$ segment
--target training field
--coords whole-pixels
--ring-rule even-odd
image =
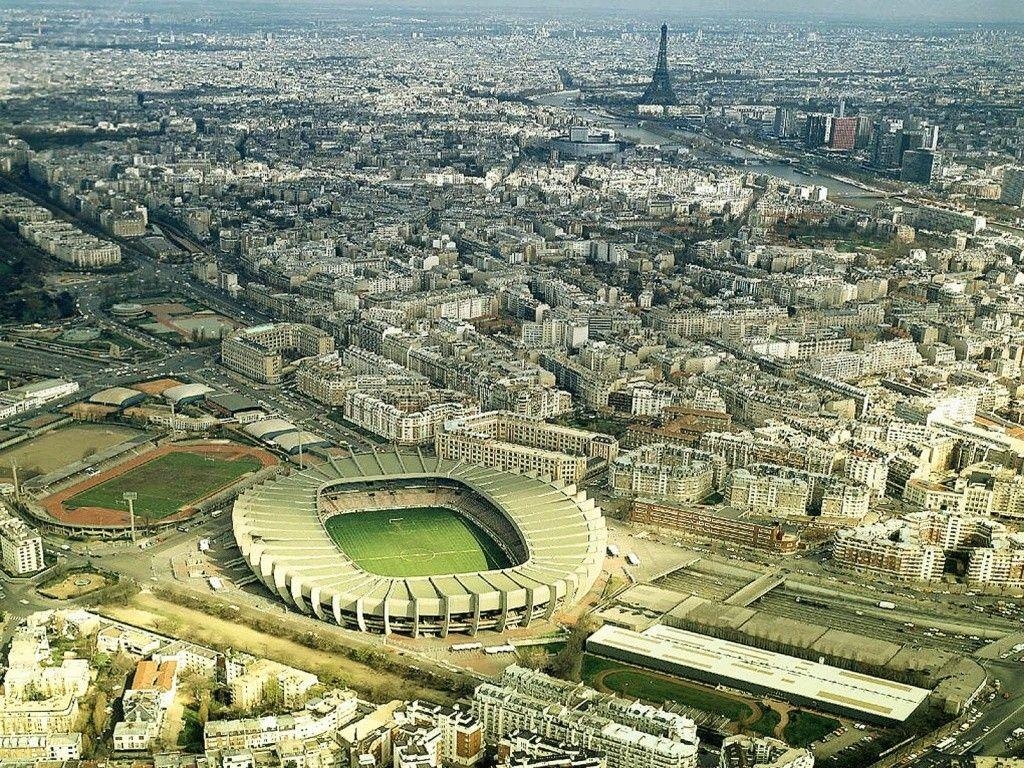
[[[464,516],[444,507],[418,507],[342,513],[328,518],[324,526],[335,544],[363,570],[380,576],[400,578],[474,572],[511,567],[509,559],[487,533]]]
[[[66,510],[84,507],[119,510],[128,509],[122,494],[127,491],[137,492],[138,497],[134,504],[136,515],[143,520],[159,520],[228,486],[247,473],[259,470],[262,464],[257,458],[248,456],[230,458],[183,451],[175,451],[158,456],[125,472],[84,490],[63,501]]]
[[[142,432],[127,427],[104,425],[76,424],[48,432],[0,452],[0,477],[9,477],[11,473],[11,462],[17,462],[22,479],[55,471],[97,452],[138,436]]]

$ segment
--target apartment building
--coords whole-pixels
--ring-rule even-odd
[[[775,738],[746,735],[736,735],[724,738],[720,753],[719,768],[813,768],[815,762],[813,753],[807,749],[791,747],[784,742]]]
[[[416,699],[393,712],[397,730],[394,739],[394,768],[401,765],[410,768],[417,766],[472,766],[484,758],[484,737],[482,724],[472,713],[457,706],[451,707]]]
[[[315,327],[301,323],[280,323],[262,325],[239,330],[224,338],[221,345],[222,364],[258,383],[275,384],[281,381],[286,357],[305,357],[326,355],[334,350],[334,340],[331,335]]]
[[[441,458],[475,463],[507,471],[537,474],[568,483],[576,483],[589,474],[605,466],[618,455],[618,441],[610,436],[579,429],[549,424],[538,418],[532,418],[504,411],[492,411],[447,422],[436,436],[435,449]]]
[[[497,682],[482,684],[476,688],[473,698],[473,713],[481,720],[488,742],[497,743],[513,732],[526,730],[544,734],[547,738],[605,756],[607,768],[696,768],[698,757],[698,738],[694,722],[685,716],[636,702],[618,699],[582,685],[559,680],[540,672],[513,665],[505,669]]]
[[[972,549],[969,555],[967,571],[967,582],[974,584],[1020,588],[1024,583],[1024,534],[1018,534],[998,538],[991,547]]]
[[[43,570],[45,564],[41,535],[19,518],[13,516],[0,502],[0,563],[5,571],[13,575],[23,575]]]
[[[302,709],[288,714],[264,717],[212,721],[206,724],[204,731],[204,749],[208,752],[215,750],[240,750],[269,748],[288,741],[315,739],[335,733],[357,716],[358,704],[354,691],[333,689],[322,696],[307,702]]]
[[[87,692],[92,673],[87,660],[67,657],[54,664],[45,626],[22,626],[16,630],[9,647],[6,671],[3,678],[3,693],[0,697],[0,763],[13,758],[27,749],[65,752],[74,747],[65,737],[75,734],[81,697]]]
[[[433,442],[436,435],[448,420],[464,418],[478,413],[479,409],[467,396],[453,390],[441,390],[420,386],[396,386],[371,392],[350,389],[343,398],[342,411],[345,418],[355,424],[399,445],[419,445]]]
[[[645,499],[638,499],[634,502],[629,518],[631,522],[681,531],[690,535],[720,541],[728,541],[747,547],[785,554],[791,554],[797,551],[800,541],[799,537],[784,531],[781,525],[764,525],[751,521],[741,514],[697,506],[690,507],[676,506]]]
[[[604,756],[584,748],[549,738],[537,733],[523,730],[516,730],[502,737],[498,742],[495,765],[499,768],[607,768]]]
[[[738,468],[729,473],[725,486],[724,496],[726,505],[739,509],[743,509],[762,515],[775,515],[783,517],[805,515],[810,499],[810,491],[807,483],[799,478],[776,475],[755,475],[746,469]]]
[[[725,462],[722,458],[706,452],[683,446],[662,443],[643,446],[637,449],[620,454],[609,466],[609,487],[615,496],[639,496],[683,503],[693,503],[702,501],[720,487],[726,474]]]

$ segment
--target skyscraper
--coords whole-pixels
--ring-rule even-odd
[[[882,119],[875,122],[872,138],[872,165],[877,168],[884,169],[900,167],[902,159],[901,145],[903,124],[902,120],[894,119]]]
[[[1024,167],[1011,167],[1004,170],[1004,175],[1000,201],[1005,204],[1020,207],[1024,207]]]
[[[908,149],[903,154],[900,179],[904,181],[922,184],[931,184],[940,171],[942,166],[941,155],[930,149]]]
[[[856,143],[857,127],[858,121],[856,117],[839,116],[832,119],[832,126],[829,138],[829,148],[841,151],[852,151]]]
[[[663,24],[661,28],[661,34],[657,64],[653,74],[651,82],[638,102],[643,105],[649,105],[670,106],[678,103],[672,87],[667,60],[667,25]]]
[[[796,113],[792,108],[784,107],[777,107],[773,128],[776,136],[781,139],[794,137],[797,133]]]
[[[804,139],[806,147],[811,149],[827,145],[831,137],[833,120],[833,116],[829,114],[808,114],[805,129]]]

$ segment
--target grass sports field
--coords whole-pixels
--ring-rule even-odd
[[[654,673],[649,674],[641,669],[590,654],[585,654],[582,671],[584,682],[609,691],[659,704],[666,702],[674,702],[726,717],[735,722],[743,721],[751,717],[753,710],[736,697],[726,696],[704,686]]]
[[[486,532],[463,516],[442,506],[343,513],[329,518],[324,525],[328,533],[340,549],[365,571],[383,576],[399,578],[472,572],[503,568],[511,565],[508,558]]]
[[[137,492],[138,497],[134,504],[136,515],[143,519],[159,520],[229,485],[246,473],[260,470],[261,464],[255,457],[228,459],[180,451],[167,453],[73,496],[64,502],[65,508],[92,507],[120,510],[128,508],[122,494],[127,491]]]

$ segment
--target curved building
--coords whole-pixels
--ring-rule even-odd
[[[474,633],[481,629],[502,630],[550,617],[559,606],[578,600],[590,590],[602,567],[607,535],[601,512],[583,492],[544,479],[416,454],[372,453],[337,459],[249,489],[235,501],[233,520],[235,538],[243,555],[258,578],[273,592],[297,609],[343,626],[371,632],[420,634]],[[508,555],[508,567],[470,572],[447,573],[443,556],[428,576],[385,576],[366,570],[336,544],[328,531],[327,521],[340,513],[440,506],[468,518]]]

